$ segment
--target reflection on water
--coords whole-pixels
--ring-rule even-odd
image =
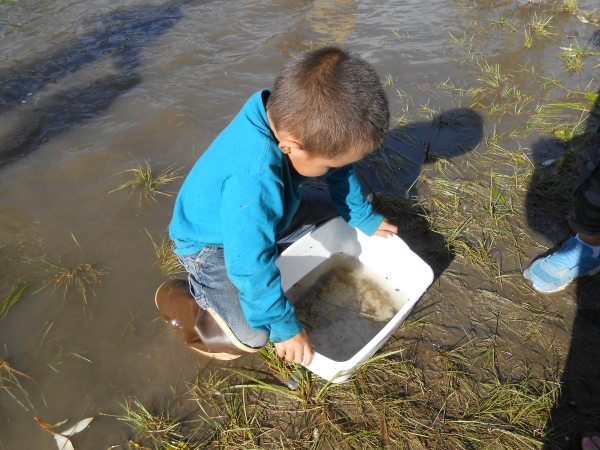
[[[352,33],[356,23],[356,18],[354,14],[356,8],[353,0],[315,0],[311,9],[306,15],[306,19],[309,23],[310,28],[323,36],[317,38],[316,43],[345,43]]]

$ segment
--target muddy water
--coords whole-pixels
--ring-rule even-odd
[[[406,296],[388,280],[373,270],[365,266],[357,259],[342,253],[333,255],[315,268],[287,291],[286,295],[295,307],[298,320],[303,324],[316,351],[335,361],[345,361],[351,358],[375,336],[403,306],[407,300]]]
[[[0,324],[0,356],[17,369],[30,375],[35,382],[24,380],[34,408],[24,410],[5,394],[0,394],[0,438],[3,448],[53,448],[52,438],[34,423],[34,415],[49,423],[89,416],[97,417],[88,430],[73,438],[77,449],[103,449],[124,444],[132,431],[109,415],[119,414],[124,395],[137,396],[144,404],[159,407],[185,391],[198,370],[217,364],[188,351],[159,319],[153,303],[153,293],[163,280],[147,232],[157,239],[166,233],[174,198],[162,195],[154,203],[122,191],[108,193],[129,179],[123,172],[148,159],[156,172],[174,163],[186,173],[207,146],[253,92],[270,85],[275,74],[288,57],[317,43],[344,42],[371,62],[382,77],[389,73],[394,83],[388,89],[393,117],[401,117],[405,104],[396,89],[412,96],[412,141],[406,147],[417,153],[413,176],[425,159],[425,141],[440,154],[460,143],[479,142],[482,134],[469,129],[432,130],[431,122],[419,116],[419,104],[449,110],[466,106],[433,88],[439,80],[471,78],[466,63],[474,56],[448,39],[450,31],[456,36],[484,29],[487,38],[476,42],[478,55],[515,69],[530,62],[549,76],[554,73],[573,84],[590,82],[590,70],[580,77],[563,75],[555,54],[568,43],[567,32],[585,37],[594,30],[567,15],[562,15],[551,37],[537,46],[535,52],[524,51],[516,39],[489,25],[488,17],[519,5],[511,2],[467,2],[442,0],[393,2],[339,0],[291,1],[122,1],[11,0],[0,2],[0,245],[7,245],[0,255],[0,295],[16,283],[29,280],[31,288]],[[85,301],[77,290],[52,292],[50,287],[34,295],[52,273],[45,260],[66,265],[93,263],[106,272]],[[468,321],[469,297],[450,285],[444,295],[457,300],[450,311],[438,305],[437,316],[453,322]],[[457,342],[463,330],[457,325],[443,328],[444,342]],[[592,10],[595,2],[581,2],[583,7]],[[168,187],[177,192],[181,179]],[[250,364],[252,360],[244,359],[234,364]],[[530,14],[519,8],[515,14]]]

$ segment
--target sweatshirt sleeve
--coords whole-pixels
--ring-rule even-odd
[[[283,214],[282,184],[280,180],[258,175],[237,175],[227,179],[223,186],[221,218],[226,269],[231,281],[239,290],[241,307],[249,324],[254,328],[269,332],[271,341],[275,343],[284,341],[296,335],[303,327],[295,317],[294,308],[285,297],[281,285],[281,278],[279,270],[275,265],[277,254],[275,235],[275,228]]]
[[[368,236],[372,236],[375,232],[383,220],[383,216],[373,211],[371,204],[367,201],[363,195],[360,183],[355,173],[353,163],[346,166],[332,170],[323,177],[328,185],[333,202],[343,218],[351,226],[359,229]]]

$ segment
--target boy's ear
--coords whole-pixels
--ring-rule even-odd
[[[291,150],[302,150],[302,145],[298,142],[292,139],[284,139],[286,140],[281,140],[278,144],[279,149],[285,154],[288,155],[293,151]]]

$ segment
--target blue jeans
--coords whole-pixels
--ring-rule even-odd
[[[252,328],[247,321],[241,307],[239,299],[239,291],[229,279],[226,271],[223,246],[206,246],[198,252],[190,255],[178,255],[179,260],[188,272],[190,291],[201,308],[206,309],[211,308],[223,318],[237,338],[248,347],[258,348],[264,346],[268,342],[269,334],[264,331]],[[302,188],[302,198],[298,209],[287,229],[276,236],[278,247],[286,246],[296,241],[316,227],[327,220],[339,215],[329,195],[327,188],[312,186],[306,186]]]

